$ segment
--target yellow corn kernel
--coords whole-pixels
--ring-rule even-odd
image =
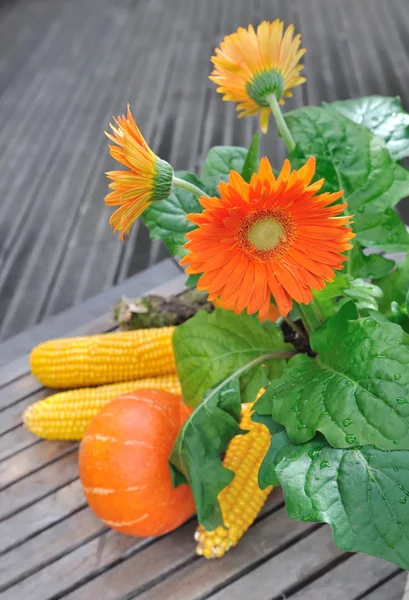
[[[181,390],[179,381],[176,374],[159,377],[143,379],[91,388],[83,388],[55,394],[37,402],[27,408],[23,416],[23,421],[28,430],[40,437],[49,439],[68,440],[81,440],[90,422],[103,406],[119,395],[139,389],[158,389],[180,394]]]
[[[258,485],[258,471],[261,463],[269,447],[271,436],[266,426],[251,421],[252,403],[243,410],[240,427],[250,433],[235,436],[230,442],[222,464],[233,471],[235,475],[231,483],[219,493],[218,499],[222,513],[224,524],[213,531],[206,531],[203,526],[199,525],[194,535],[197,542],[196,553],[207,558],[218,558],[223,556],[231,547],[235,546],[254,521],[274,486],[261,490]]]
[[[30,356],[30,362],[32,373],[44,386],[58,388],[72,388],[120,382],[174,373],[176,369],[172,343],[173,327],[163,327],[96,335],[92,336],[51,340],[34,348]]]

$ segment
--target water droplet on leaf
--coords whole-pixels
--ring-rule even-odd
[[[405,504],[407,500],[406,497],[403,497],[399,499],[399,503],[404,504]]]
[[[345,437],[345,441],[349,444],[354,444],[356,441],[356,436],[351,434],[347,434]]]
[[[329,461],[324,460],[322,462],[321,460],[320,466],[320,470],[321,470],[330,466],[328,462]]]
[[[342,420],[344,421],[342,422],[345,427],[347,427],[351,425],[352,424],[352,420],[350,419],[344,419],[346,420]]]
[[[394,466],[396,467],[393,467],[393,469],[395,472],[399,471],[398,467]]]
[[[325,411],[321,412],[319,416],[321,417],[328,416],[329,416],[329,412],[328,411]]]
[[[366,325],[370,325],[372,321],[370,318],[366,318],[368,319],[364,319],[364,324]]]
[[[300,430],[306,428],[306,425],[302,423],[299,423],[298,425],[298,429]]]
[[[397,400],[397,403],[401,405],[405,404],[409,404],[409,400],[406,399],[402,397],[399,397],[395,400]]]
[[[309,458],[313,459],[319,455],[321,451],[321,449],[319,448],[313,448],[308,451]]]
[[[395,374],[394,375],[394,379],[396,380],[400,380],[402,376],[400,375],[402,374],[397,373]]]
[[[386,494],[382,494],[381,498],[382,496],[382,499],[386,500],[387,498]]]

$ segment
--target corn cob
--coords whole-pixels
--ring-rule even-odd
[[[121,394],[140,389],[158,389],[180,394],[181,390],[179,381],[176,374],[159,377],[142,379],[92,388],[84,388],[55,394],[37,402],[27,408],[23,416],[23,420],[26,427],[37,436],[49,439],[68,440],[81,440],[91,420],[105,404]]]
[[[231,547],[235,546],[256,518],[274,486],[261,490],[258,485],[258,471],[261,463],[268,449],[271,436],[266,426],[251,421],[252,404],[248,404],[242,415],[240,427],[245,430],[250,430],[247,434],[235,436],[230,442],[222,464],[233,471],[235,475],[231,483],[219,493],[218,498],[222,513],[224,524],[213,531],[207,531],[199,524],[194,537],[197,542],[196,553],[207,558],[218,558],[223,556]]]
[[[45,386],[57,388],[71,388],[106,384],[174,373],[176,369],[172,344],[173,327],[145,329],[84,337],[51,340],[36,347],[31,353],[30,362],[33,375]]]

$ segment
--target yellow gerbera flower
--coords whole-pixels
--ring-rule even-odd
[[[302,84],[306,79],[300,76],[299,71],[304,67],[298,63],[306,50],[300,48],[301,38],[299,34],[293,37],[294,29],[292,24],[284,31],[284,23],[278,19],[271,23],[265,21],[259,25],[256,32],[251,24],[247,29],[239,28],[236,33],[226,36],[220,46],[215,51],[216,55],[211,58],[215,68],[209,78],[218,85],[217,91],[223,94],[223,100],[230,100],[239,103],[236,110],[240,111],[239,117],[250,115],[260,112],[260,122],[261,130],[266,134],[270,112],[269,97],[275,96],[280,103],[284,104],[284,98],[293,96],[290,89]]]
[[[127,115],[114,119],[116,127],[110,124],[113,134],[105,133],[116,145],[109,147],[111,156],[129,170],[119,170],[107,172],[107,177],[113,181],[108,185],[113,191],[105,197],[105,203],[109,206],[119,206],[110,219],[110,223],[115,232],[121,231],[121,239],[124,240],[134,222],[152,202],[167,198],[172,188],[173,174],[173,169],[170,164],[160,158],[150,149],[139,130],[134,120],[128,104]]]

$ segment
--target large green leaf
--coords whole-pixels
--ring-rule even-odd
[[[231,170],[241,173],[246,159],[247,153],[247,148],[228,146],[217,146],[210,149],[204,163],[201,178],[205,185],[209,196],[219,196],[218,186],[221,181],[227,181]]]
[[[409,449],[409,348],[406,334],[399,326],[392,323],[382,323],[372,317],[358,319],[355,305],[351,301],[343,306],[336,315],[327,320],[321,328],[310,337],[311,346],[319,354],[316,359],[303,355],[298,355],[291,359],[281,378],[271,383],[264,395],[256,405],[256,412],[262,415],[271,415],[273,419],[284,425],[292,442],[302,443],[312,439],[317,431],[323,433],[330,444],[339,448],[371,444],[383,449]]]
[[[351,276],[364,278],[377,279],[385,276],[389,274],[395,266],[395,261],[388,259],[377,253],[365,254],[362,247],[355,239],[353,243],[353,248],[349,256],[348,267],[348,271]]]
[[[283,488],[288,516],[296,520],[325,522],[331,525],[336,545],[341,549],[352,552],[363,552],[397,564],[409,570],[409,519],[408,515],[409,493],[409,450],[382,451],[370,446],[359,447],[352,449],[334,449],[320,436],[306,444],[295,446],[286,441],[285,432],[280,432],[275,448],[267,454],[264,461],[265,485],[279,481]]]
[[[220,383],[234,371],[250,361],[262,355],[270,355],[246,381],[252,386],[252,390],[259,389],[281,374],[285,358],[291,355],[292,348],[283,342],[281,330],[278,326],[272,325],[263,326],[256,318],[244,314],[236,315],[230,311],[219,308],[210,314],[200,310],[194,317],[178,327],[175,331],[173,340],[178,374],[185,402],[194,407],[200,403],[208,389]],[[249,399],[246,390],[242,388],[245,398]],[[250,399],[254,400],[255,395]]]
[[[400,306],[404,305],[407,293],[409,290],[409,253],[402,262],[398,263],[395,270],[389,275],[378,280],[377,285],[383,290],[384,295],[380,303],[380,310],[386,314],[391,314],[391,306],[394,301]]]
[[[253,173],[257,171],[259,162],[258,156],[259,152],[259,132],[256,132],[253,136],[246,157],[242,170],[241,174],[243,178],[246,182],[250,182],[251,177]]]
[[[331,105],[343,115],[356,123],[363,125],[370,129],[373,133],[383,139],[390,154],[394,160],[400,160],[409,155],[409,115],[403,108],[399,97],[389,97],[374,95],[371,96],[335,102]]]
[[[182,248],[186,242],[185,235],[197,227],[186,219],[187,214],[192,213],[199,213],[203,210],[195,195],[181,188],[175,188],[171,193],[167,199],[160,201],[154,203],[144,211],[142,218],[145,224],[150,230],[151,239],[159,239],[164,242],[172,255],[182,256],[187,252]],[[204,184],[193,174],[184,171],[175,173],[176,176],[189,182],[204,190]]]
[[[171,471],[176,484],[186,481],[190,484],[194,498],[199,522],[208,530],[213,530],[223,523],[222,515],[217,498],[220,491],[232,481],[234,473],[222,465],[221,456],[226,449],[230,440],[241,431],[239,426],[241,407],[239,380],[236,376],[228,382],[224,382],[209,392],[202,403],[187,420],[181,429],[170,456]]]
[[[374,136],[370,130],[353,122],[342,115],[334,108],[327,106],[301,108],[286,114],[285,119],[297,145],[290,158],[293,166],[297,168],[305,162],[309,156],[314,155],[317,159],[316,178],[325,178],[324,191],[345,190],[344,199],[348,201],[348,212],[354,215],[354,230],[361,245],[391,252],[403,251],[409,248],[409,234],[393,208],[397,202],[409,194],[409,171],[393,161],[381,138]]]

